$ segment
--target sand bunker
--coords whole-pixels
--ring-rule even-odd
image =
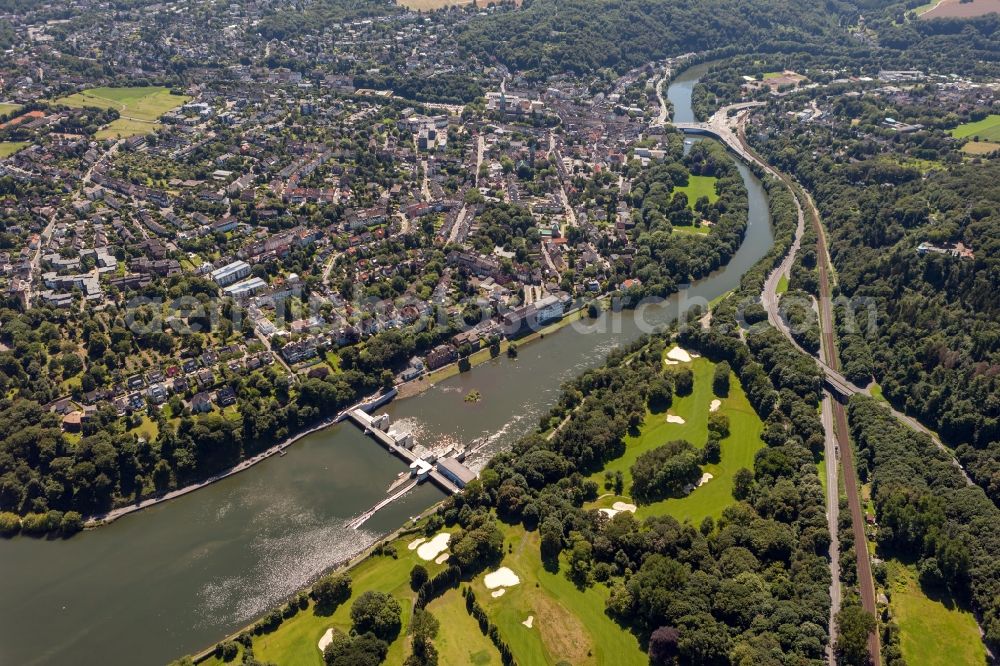
[[[439,564],[443,564],[445,562],[449,559],[449,554],[447,553],[443,553],[435,559],[435,563]]]
[[[675,347],[667,353],[667,358],[674,361],[684,363],[690,362],[692,358],[691,354],[687,351],[679,347]]]
[[[721,400],[715,398],[710,405],[709,412],[716,412],[721,406]]]
[[[416,539],[409,544],[408,545],[408,549],[412,551],[413,550],[417,549],[420,545],[426,541],[426,538],[422,537]]]
[[[492,592],[491,595],[494,598],[498,598],[504,595],[506,591],[506,589],[502,588]]]
[[[625,511],[628,512],[635,513],[637,509],[636,505],[624,502],[619,501],[614,503],[612,508],[617,512]]]
[[[529,629],[533,627],[534,616],[530,614],[526,620],[521,623]]]
[[[326,648],[332,643],[333,639],[333,629],[329,627],[323,635],[318,642],[318,647],[321,653],[324,653]]]
[[[701,477],[698,483],[698,487],[702,485],[714,478],[713,474],[705,472]]]
[[[612,518],[620,512],[614,509],[602,508],[598,510],[605,514],[610,518]]]
[[[669,415],[665,418],[668,423],[683,424],[686,422],[682,417],[674,415]]]
[[[450,533],[442,533],[436,535],[429,541],[420,545],[417,549],[417,553],[420,558],[426,561],[435,560],[447,547],[450,540]]]
[[[484,585],[489,589],[493,589],[503,587],[511,587],[520,583],[519,577],[510,569],[506,567],[502,567],[488,574],[484,578]]]

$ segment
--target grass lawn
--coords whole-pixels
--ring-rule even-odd
[[[684,234],[698,234],[705,235],[711,232],[711,227],[702,225],[703,226],[673,226],[673,233]]]
[[[147,134],[153,132],[161,126],[159,123],[125,118],[119,118],[96,132],[95,139],[99,140],[128,138],[133,136]]]
[[[689,207],[693,209],[696,202],[701,196],[707,196],[711,204],[719,198],[716,192],[716,178],[711,176],[697,176],[691,175],[687,186],[674,188],[674,192],[683,192],[687,195],[689,202]]]
[[[777,293],[780,294],[787,292],[789,283],[788,277],[785,275],[781,275],[778,282],[777,289]]]
[[[992,114],[979,121],[963,124],[949,131],[956,138],[976,137],[988,141],[1000,141],[1000,114]]]
[[[1000,143],[997,143],[989,141],[969,141],[962,147],[962,151],[967,154],[974,155],[986,155],[994,152],[1000,150]]]
[[[940,598],[930,598],[921,588],[917,580],[915,568],[896,561],[889,561],[891,600],[890,605],[900,630],[900,647],[907,663],[925,666],[986,665],[986,654],[974,616],[968,610],[962,609],[947,595]]]
[[[5,115],[10,114],[15,112],[22,108],[20,104],[4,103],[0,103],[0,115]]]
[[[512,552],[507,553],[502,563],[519,576],[520,584],[510,588],[500,598],[493,598],[484,585],[482,576],[476,577],[471,586],[478,600],[497,627],[520,666],[552,666],[561,663],[583,666],[610,664],[617,666],[646,666],[649,658],[640,648],[636,637],[604,613],[608,589],[600,583],[581,591],[562,572],[547,571],[541,561],[538,532],[526,533],[521,526],[504,526],[506,542],[512,545]],[[522,623],[530,616],[535,619],[530,629]]]
[[[157,437],[159,432],[157,423],[150,418],[147,414],[143,414],[141,424],[134,429],[135,433],[140,436],[145,437],[148,442],[153,442]]]
[[[0,159],[4,159],[14,154],[29,145],[27,142],[0,142]]]
[[[729,397],[723,398],[719,412],[729,417],[731,434],[721,442],[721,463],[702,466],[703,471],[711,474],[715,477],[683,498],[671,498],[637,508],[637,517],[668,514],[681,521],[688,520],[697,525],[707,516],[718,518],[725,507],[733,502],[732,494],[733,474],[742,467],[753,469],[754,455],[764,446],[760,436],[763,429],[763,423],[750,405],[735,375],[731,375]],[[707,429],[710,404],[715,397],[712,390],[713,363],[703,358],[694,358],[691,364],[695,376],[693,393],[689,396],[675,397],[668,413],[682,417],[686,423],[667,423],[665,413],[655,414],[649,413],[638,435],[626,437],[626,452],[622,457],[609,463],[604,470],[623,472],[626,493],[631,486],[631,467],[641,454],[674,439],[686,439],[697,447],[703,447],[709,434]],[[603,486],[604,474],[603,470],[590,477]]]
[[[113,108],[119,111],[121,117],[96,133],[96,138],[100,140],[111,138],[125,138],[154,131],[158,126],[155,121],[165,113],[186,103],[191,98],[181,95],[174,95],[165,87],[137,87],[135,88],[97,88],[84,91],[56,100],[56,103],[76,108],[87,107],[104,109]]]
[[[882,402],[888,402],[884,396],[881,387],[877,382],[873,382],[870,389],[871,395],[878,400]]]

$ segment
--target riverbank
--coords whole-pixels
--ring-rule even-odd
[[[526,336],[512,341],[505,339],[501,341],[498,355],[493,355],[488,347],[478,350],[467,357],[471,369],[492,360],[499,358],[506,354],[512,345],[517,348],[536,342],[583,318],[587,314],[588,304],[571,310],[560,320]],[[439,383],[461,373],[459,361],[442,367],[418,378],[397,386],[400,400],[419,395]],[[596,299],[605,308],[610,301],[609,296]]]
[[[341,411],[335,416],[324,420],[305,430],[291,436],[251,458],[245,459],[228,469],[204,480],[155,497],[148,498],[132,505],[116,508],[106,513],[86,517],[84,525],[85,529],[92,529],[109,524],[125,516],[184,496],[242,472],[278,454],[283,455],[287,448],[301,439],[330,427],[343,420],[346,414],[355,409],[377,407],[391,400],[397,393],[390,393],[382,396],[369,397]]]

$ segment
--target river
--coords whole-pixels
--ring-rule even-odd
[[[59,664],[117,666],[160,665],[184,653],[196,652],[257,617],[326,569],[356,553],[443,497],[428,483],[381,511],[356,532],[345,526],[349,520],[377,503],[404,466],[350,424],[341,424],[302,439],[283,457],[274,457],[246,471],[191,494],[126,517],[110,525],[58,542],[21,538],[0,542],[0,664],[37,665]],[[558,396],[562,382],[601,363],[610,349],[636,338],[655,323],[671,321],[682,302],[706,302],[736,287],[745,271],[769,251],[773,241],[766,196],[761,185],[744,165],[739,167],[749,192],[749,224],[744,242],[729,264],[659,306],[640,313],[604,313],[589,332],[580,321],[521,348],[518,359],[499,358],[445,381],[415,397],[393,403],[385,410],[423,442],[488,440],[488,445],[468,464],[479,469],[492,454],[533,429]],[[680,75],[667,90],[679,121],[691,116],[690,92],[701,70],[697,67]],[[474,388],[483,395],[480,403],[465,403],[464,396]]]

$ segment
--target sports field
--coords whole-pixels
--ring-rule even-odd
[[[963,124],[949,131],[953,136],[960,139],[970,137],[977,137],[981,140],[986,141],[993,141],[1000,142],[1000,114],[992,114],[979,121]]]
[[[190,98],[186,96],[173,94],[165,87],[138,87],[136,88],[98,88],[87,90],[56,100],[56,103],[76,108],[117,109],[122,117],[97,132],[96,139],[123,138],[151,132],[159,127],[156,121],[165,113],[186,103]]]

